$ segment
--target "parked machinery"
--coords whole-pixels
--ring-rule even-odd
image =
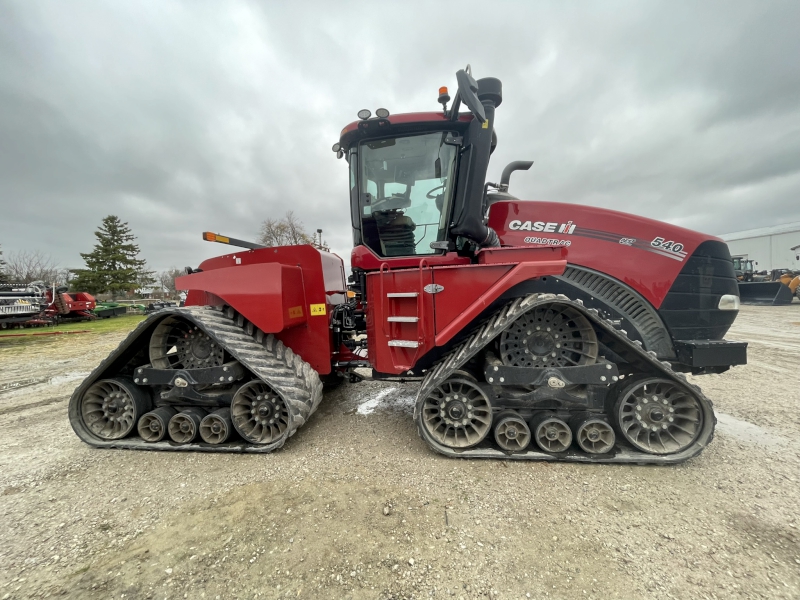
[[[48,289],[41,281],[28,284],[0,284],[0,329],[20,326],[32,319],[42,316],[50,301],[47,296]]]
[[[683,374],[720,373],[746,360],[746,344],[723,340],[739,309],[737,281],[727,246],[717,238],[636,216],[582,205],[520,201],[508,192],[510,174],[532,163],[512,162],[497,184],[485,181],[490,156],[496,146],[495,113],[503,98],[499,79],[474,79],[468,69],[457,72],[458,90],[451,105],[446,87],[440,90],[441,111],[394,115],[383,109],[359,112],[359,119],[344,128],[333,152],[348,160],[353,240],[349,285],[340,258],[310,245],[268,248],[208,233],[206,239],[241,246],[244,250],[207,260],[176,282],[179,289],[189,290],[185,307],[168,307],[149,316],[77,389],[70,400],[70,421],[79,437],[93,446],[142,449],[269,452],[281,446],[312,415],[322,399],[324,383],[361,380],[357,368],[371,368],[374,379],[419,381],[414,417],[420,435],[431,448],[447,456],[595,462],[677,463],[696,455],[712,440],[715,418],[710,401]]]

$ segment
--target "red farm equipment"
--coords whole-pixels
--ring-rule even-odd
[[[678,463],[696,455],[711,441],[716,420],[710,402],[683,374],[719,373],[746,361],[746,344],[723,339],[739,310],[737,281],[728,249],[722,240],[653,220],[588,206],[519,200],[507,192],[511,173],[532,163],[510,163],[498,184],[485,181],[489,160],[496,143],[495,112],[502,102],[501,82],[491,77],[475,81],[468,69],[457,72],[458,90],[449,109],[447,89],[440,89],[441,111],[394,115],[383,109],[359,112],[359,120],[345,127],[333,151],[349,163],[353,248],[348,282],[341,258],[310,245],[267,248],[207,233],[206,239],[243,247],[241,251],[207,260],[176,282],[188,292],[186,307],[167,308],[149,316],[77,389],[70,400],[69,417],[78,436],[92,446],[142,449],[265,452],[279,448],[312,414],[323,398],[323,384],[362,379],[356,369],[370,368],[374,379],[419,381],[414,417],[420,436],[434,450],[448,456],[619,463]]]
[[[93,320],[97,318],[93,311],[96,306],[96,300],[92,295],[85,292],[76,292],[68,293],[66,287],[59,288],[51,288],[47,290],[47,298],[50,302],[45,312],[46,316],[52,319],[73,321],[84,320]]]

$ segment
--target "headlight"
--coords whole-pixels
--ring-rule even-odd
[[[740,306],[740,299],[738,296],[730,294],[722,295],[719,301],[718,308],[720,310],[739,310]]]

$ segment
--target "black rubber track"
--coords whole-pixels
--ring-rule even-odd
[[[645,351],[639,342],[630,341],[623,331],[618,330],[609,322],[602,319],[596,309],[587,309],[582,303],[571,300],[564,295],[546,294],[532,294],[511,301],[480,326],[474,333],[436,364],[426,375],[418,392],[414,415],[419,435],[433,450],[449,457],[560,461],[591,463],[650,464],[678,464],[698,455],[712,441],[716,420],[710,400],[704,396],[698,387],[689,383],[683,374],[673,371],[669,363],[659,361],[654,352]],[[617,446],[612,453],[600,455],[590,455],[574,449],[558,454],[551,454],[531,449],[520,452],[510,453],[486,445],[460,450],[449,448],[434,441],[427,432],[422,422],[422,406],[427,395],[483,349],[522,315],[538,306],[552,303],[571,306],[589,318],[604,343],[641,373],[670,380],[696,397],[700,403],[703,411],[703,426],[697,440],[682,452],[666,455],[657,455],[641,452],[626,444],[621,435],[617,435]],[[627,383],[627,378],[620,385]]]
[[[149,316],[111,353],[73,393],[69,405],[69,420],[78,437],[89,445],[99,448],[119,448],[145,450],[268,453],[282,447],[286,440],[305,423],[318,406],[322,398],[322,383],[316,371],[299,356],[272,335],[263,333],[229,307],[223,311],[210,307],[164,308]],[[283,436],[271,444],[260,445],[250,444],[241,440],[215,445],[198,442],[186,444],[177,444],[171,441],[149,443],[136,436],[110,441],[99,439],[87,429],[80,414],[80,399],[88,388],[97,380],[119,376],[132,365],[130,355],[136,355],[137,349],[148,346],[150,333],[158,322],[169,316],[179,316],[194,324],[222,346],[255,376],[275,390],[289,407],[290,421]]]

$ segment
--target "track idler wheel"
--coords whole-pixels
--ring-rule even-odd
[[[531,433],[527,423],[516,411],[508,410],[500,413],[494,417],[494,432],[495,440],[502,449],[508,452],[518,452],[524,450],[529,444],[531,440]]]
[[[637,449],[650,454],[670,454],[682,451],[693,444],[704,428],[704,412],[699,400],[692,392],[670,380],[657,378],[642,378],[634,381],[622,389],[614,410],[618,428],[627,441]]]
[[[604,454],[610,452],[615,446],[616,436],[612,427],[608,422],[601,418],[590,415],[576,417],[570,421],[575,439],[579,447],[586,452],[590,454]]]
[[[147,442],[156,442],[160,441],[167,435],[168,427],[171,418],[177,414],[176,409],[169,407],[160,407],[142,416],[139,420],[137,429],[140,437]]]
[[[223,443],[229,439],[233,431],[233,426],[231,418],[231,412],[229,408],[221,408],[205,416],[200,423],[200,435],[203,441],[210,444],[219,444]]]
[[[432,390],[425,399],[422,410],[422,422],[428,434],[438,443],[451,448],[467,448],[480,444],[491,430],[492,416],[491,406],[488,398],[475,381],[462,376],[456,376],[448,379]]]
[[[237,432],[247,441],[254,444],[268,444],[276,441],[283,436],[289,425],[290,414],[284,400],[270,387],[261,381],[252,381],[239,388],[233,398],[231,405],[231,413],[233,425]]]
[[[99,380],[88,388],[81,398],[79,407],[80,417],[89,432],[102,440],[117,440],[125,437],[133,430],[141,415],[149,410],[151,401],[147,392],[126,378],[115,378]]]
[[[571,429],[566,422],[554,414],[545,412],[534,416],[531,422],[531,429],[534,439],[539,447],[544,451],[550,453],[558,453],[566,451],[570,447],[573,438]]]
[[[201,409],[192,407],[185,409],[181,412],[174,415],[170,420],[168,426],[168,431],[171,439],[177,443],[185,444],[194,441],[198,434],[201,421],[206,416],[206,412]]]

